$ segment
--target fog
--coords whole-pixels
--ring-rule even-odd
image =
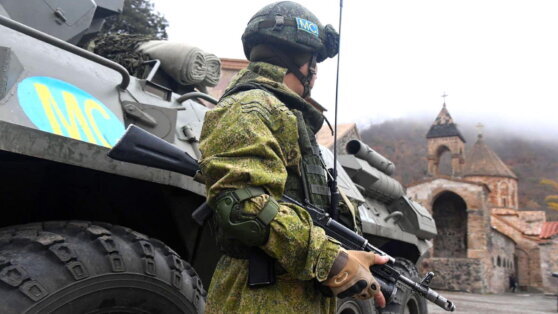
[[[483,123],[487,132],[494,129],[552,139],[558,137],[558,127],[555,122],[558,111],[558,39],[558,1],[548,0],[529,1],[507,0],[480,1],[434,0],[346,1],[344,3],[343,14],[339,103],[339,119],[340,123],[355,122],[362,125],[398,118],[421,118],[433,120],[441,108],[443,101],[441,95],[446,92],[448,109],[458,123]],[[209,0],[193,2],[162,0],[154,0],[156,9],[166,16],[170,24],[168,31],[170,40],[187,42],[222,57],[233,58],[244,58],[240,38],[246,24],[252,15],[270,1],[245,0],[241,1],[223,1]],[[328,109],[327,117],[333,121],[336,59],[320,63],[317,83],[312,95]],[[314,12],[324,24],[338,25],[339,2],[330,0],[304,0],[299,2]]]

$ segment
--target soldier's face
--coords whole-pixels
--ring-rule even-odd
[[[312,89],[316,80],[317,80],[318,68],[317,64],[315,67],[314,74],[311,80],[310,84],[310,88]]]
[[[297,94],[302,95],[304,91],[304,87],[302,83],[300,81],[293,73],[289,72],[285,75],[283,82],[284,84]],[[304,75],[308,75],[309,67],[308,63],[305,64],[299,68],[300,72]],[[317,78],[317,66],[316,66],[313,77],[312,78],[310,82],[310,89],[312,89],[314,85]]]

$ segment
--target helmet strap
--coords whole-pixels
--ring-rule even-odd
[[[303,83],[305,90],[302,97],[305,98],[310,96],[310,84],[312,79],[317,73],[316,67],[317,65],[317,57],[314,53],[311,58],[308,64],[308,74],[307,74]]]
[[[309,97],[311,91],[310,87],[310,83],[313,77],[316,73],[317,56],[313,55],[309,61],[308,74],[304,75],[300,70],[298,66],[294,63],[292,59],[288,57],[283,51],[278,49],[274,51],[276,55],[282,62],[282,63],[286,65],[288,70],[295,75],[304,87],[303,94],[300,96],[303,98]]]

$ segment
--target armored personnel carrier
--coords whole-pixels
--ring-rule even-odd
[[[207,224],[199,225],[191,218],[192,212],[204,201],[205,187],[189,177],[173,172],[115,161],[107,157],[107,153],[123,134],[127,125],[132,123],[173,144],[195,158],[199,157],[198,140],[206,108],[199,99],[214,100],[202,93],[177,94],[157,60],[145,64],[145,76],[133,77],[122,66],[73,45],[99,31],[105,17],[121,13],[123,0],[36,0],[30,1],[0,0],[0,238],[0,313],[179,313],[204,312],[205,291],[220,255]],[[348,155],[341,156],[340,187],[351,200],[357,203],[362,231],[369,241],[397,259],[396,267],[409,276],[417,279],[415,264],[429,247],[428,241],[437,233],[432,218],[424,208],[405,197],[403,187],[390,176],[393,165],[361,142],[351,142]],[[384,311],[398,313],[426,313],[425,301],[401,287],[393,303]],[[340,302],[339,313],[375,313],[372,302],[347,299]],[[323,149],[324,158],[332,165],[331,151]]]

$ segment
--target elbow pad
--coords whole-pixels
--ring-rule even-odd
[[[248,187],[241,189],[227,191],[221,194],[214,203],[215,217],[216,222],[226,235],[226,236],[239,241],[247,246],[259,246],[265,244],[269,236],[269,224],[277,214],[279,209],[279,205],[277,201],[270,196],[267,202],[257,215],[249,215],[242,212],[243,201],[265,194],[264,189],[257,187]]]

